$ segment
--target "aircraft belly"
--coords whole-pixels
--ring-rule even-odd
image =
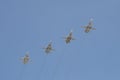
[[[88,29],[85,29],[86,34],[87,33],[91,30],[87,28]]]

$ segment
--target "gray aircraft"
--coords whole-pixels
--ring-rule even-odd
[[[42,48],[46,50],[45,51],[47,54],[54,50],[52,47],[52,42],[51,42],[46,46],[48,47]]]
[[[92,27],[93,25],[93,19],[90,19],[89,23],[87,24],[89,25],[83,26],[81,27],[84,28],[85,28],[85,32],[87,33],[91,30],[95,30],[97,29]]]
[[[65,41],[67,44],[71,42],[71,40],[75,40],[72,35],[73,35],[72,30],[71,31],[67,37],[64,37]]]
[[[25,56],[21,58],[23,62],[23,64],[27,64],[29,62],[30,58],[28,53],[27,52]]]

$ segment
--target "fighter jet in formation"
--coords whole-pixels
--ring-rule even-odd
[[[93,28],[93,19],[89,19],[91,20],[89,21],[88,25],[84,26],[81,27],[84,28],[85,28],[85,32],[87,33],[91,30],[96,30],[96,28]]]
[[[29,62],[30,58],[28,53],[27,52],[25,56],[21,58],[23,62],[23,64],[27,64]]]
[[[54,50],[52,47],[52,42],[51,42],[46,46],[48,47],[42,48],[46,50],[45,51],[47,54]]]
[[[64,37],[66,44],[70,43],[72,41],[70,40],[75,40],[72,35],[73,35],[72,30],[71,31],[67,37]]]

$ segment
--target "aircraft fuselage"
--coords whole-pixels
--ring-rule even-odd
[[[88,25],[85,29],[85,32],[88,33],[92,28],[93,27]]]
[[[52,49],[52,47],[50,43],[45,50],[46,53],[49,53]]]
[[[29,59],[30,58],[26,56],[26,57],[23,58],[23,62],[24,64],[28,63]]]
[[[65,41],[67,42],[65,43],[70,43],[70,42],[72,39],[72,33],[70,33],[68,37],[67,37]]]

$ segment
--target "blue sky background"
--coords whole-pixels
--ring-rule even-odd
[[[0,0],[0,80],[120,80],[120,25],[120,0],[99,0],[101,1],[93,0]],[[89,33],[84,33],[84,29],[79,27],[88,24],[90,18],[93,18],[94,26],[97,30],[92,31]],[[48,55],[47,56],[42,48],[48,44],[50,40],[52,40],[55,51]],[[73,35],[76,40],[72,41],[70,44],[66,44],[62,37],[67,36],[71,29],[73,30]],[[27,51],[29,51],[32,62],[26,65],[22,64],[21,57],[24,56]]]

